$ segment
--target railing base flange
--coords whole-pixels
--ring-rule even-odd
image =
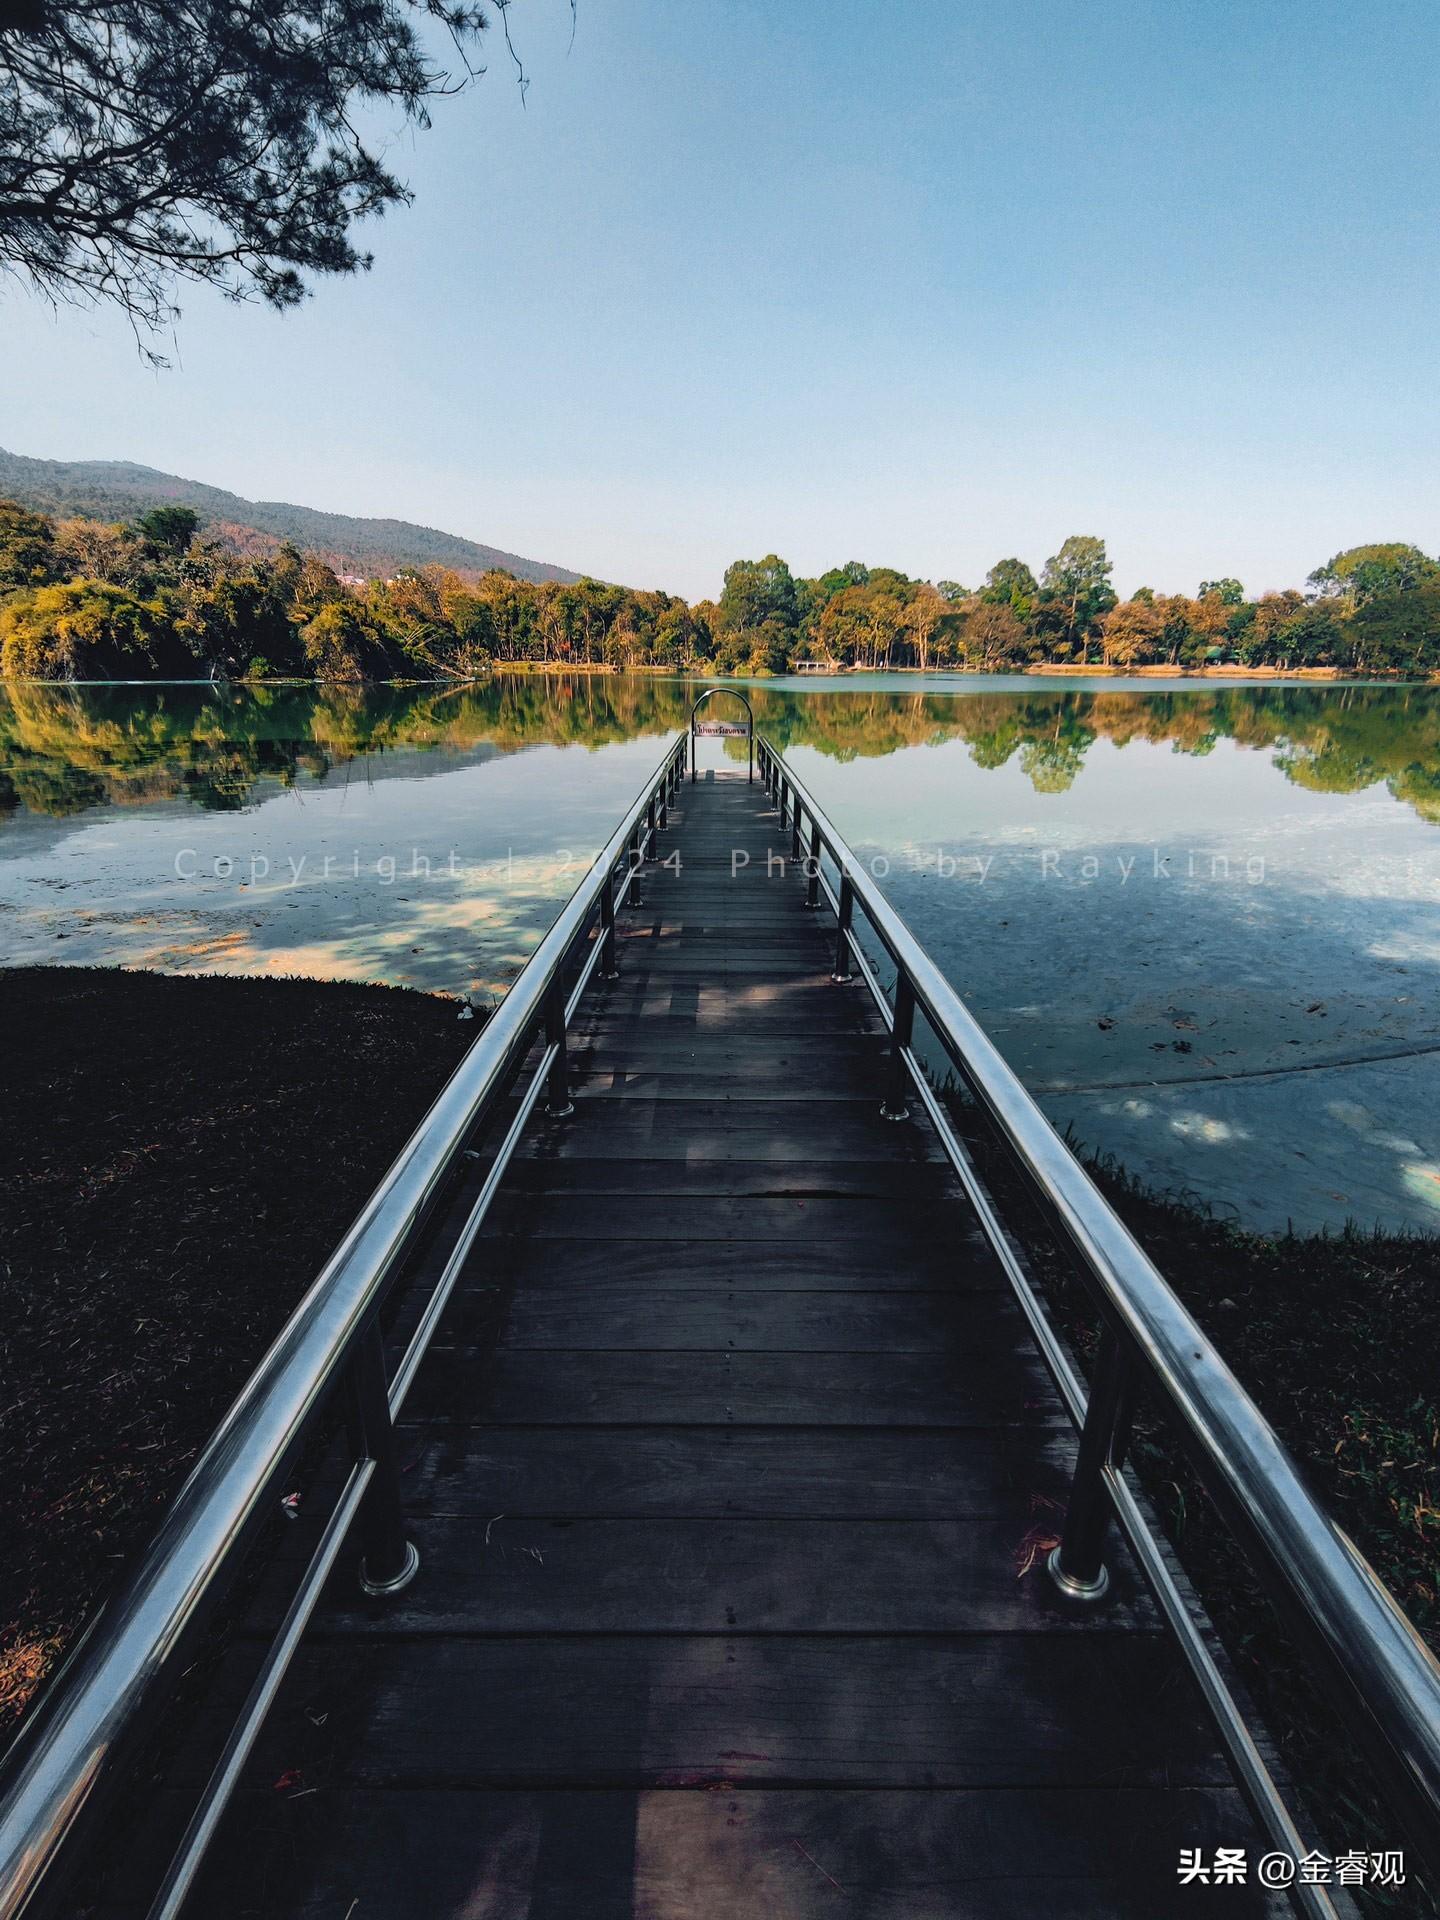
[[[1108,1569],[1102,1565],[1094,1581],[1082,1581],[1067,1573],[1061,1563],[1061,1548],[1057,1545],[1049,1554],[1046,1562],[1047,1570],[1057,1589],[1069,1599],[1094,1604],[1106,1596],[1111,1584]]]
[[[388,1580],[375,1581],[368,1577],[362,1560],[359,1576],[359,1584],[365,1593],[373,1597],[383,1597],[395,1594],[407,1587],[416,1575],[420,1564],[420,1555],[413,1541],[407,1540],[405,1561],[400,1571]]]

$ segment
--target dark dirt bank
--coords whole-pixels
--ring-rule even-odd
[[[0,1534],[10,1545],[0,1564],[0,1728],[13,1721],[161,1509],[284,1319],[477,1031],[448,1000],[381,986],[59,968],[0,970],[0,1373]]]

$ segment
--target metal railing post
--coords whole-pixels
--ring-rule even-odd
[[[599,895],[602,950],[597,975],[601,981],[612,982],[619,978],[616,946],[614,869],[607,873]]]
[[[642,886],[643,860],[641,831],[638,823],[632,833],[624,856],[630,885],[626,898],[626,905],[631,908],[641,908],[645,905]]]
[[[814,910],[818,907],[819,895],[821,851],[821,835],[819,825],[812,822],[810,840],[806,898],[804,904],[807,909]]]
[[[551,1118],[562,1119],[571,1116],[575,1110],[569,1089],[566,996],[563,978],[557,978],[547,994],[545,1019],[547,1044],[556,1048],[547,1083],[547,1112]]]
[[[405,1533],[403,1507],[393,1425],[390,1414],[383,1341],[377,1317],[363,1337],[350,1367],[357,1449],[375,1465],[361,1508],[360,1523],[363,1545],[359,1582],[366,1594],[379,1597],[397,1593],[409,1584],[419,1567],[419,1551]]]
[[[1134,1367],[1108,1323],[1102,1331],[1061,1540],[1048,1556],[1047,1567],[1055,1584],[1067,1597],[1093,1603],[1103,1598],[1111,1582],[1104,1560],[1105,1541],[1114,1506],[1105,1479],[1107,1468],[1120,1469],[1129,1440],[1135,1385]]]
[[[888,1068],[886,1091],[881,1110],[883,1119],[899,1122],[910,1117],[907,1102],[908,1071],[904,1054],[912,1039],[915,1007],[914,993],[908,976],[902,968],[897,974],[891,1051]]]
[[[792,812],[791,816],[792,836],[792,857],[798,864],[802,855],[801,832],[800,834],[801,809],[798,794],[792,787]]]
[[[853,914],[853,888],[847,871],[842,867],[837,905],[837,940],[832,980],[838,984],[848,983],[851,979],[849,931]]]

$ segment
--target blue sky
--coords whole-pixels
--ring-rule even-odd
[[[417,203],[371,229],[372,273],[320,286],[302,312],[284,318],[187,291],[173,371],[148,371],[118,315],[50,311],[13,287],[0,304],[0,444],[36,456],[133,458],[247,493],[358,513],[393,513],[628,583],[712,595],[730,558],[776,549],[806,573],[852,557],[973,584],[1005,553],[1039,566],[1070,531],[1106,536],[1121,585],[1193,590],[1201,576],[1238,574],[1252,591],[1295,583],[1343,544],[1392,537],[1439,549],[1440,13],[1430,0],[1207,0],[785,0],[580,0],[573,48],[567,0],[516,0],[510,16],[533,80],[523,112],[500,44],[475,91],[437,107],[435,129],[391,142]]]

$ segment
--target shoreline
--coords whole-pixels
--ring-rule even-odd
[[[1190,683],[1196,681],[1440,686],[1440,673],[1425,675],[1325,667],[1282,668],[1231,663],[1191,668],[1163,664],[1117,665],[1082,665],[1073,661],[1015,663],[995,667],[835,666],[822,670],[763,673],[723,673],[712,668],[651,663],[621,665],[605,662],[528,661],[499,663],[488,672],[470,677],[362,679],[283,676],[263,679],[202,677],[125,679],[113,678],[37,678],[0,675],[0,687],[41,687],[59,689],[144,688],[178,687],[258,693],[288,688],[316,687],[333,693],[381,687],[433,687],[460,691],[503,677],[619,677],[630,675],[676,680],[749,683],[779,680],[794,684],[898,676],[941,681],[960,678],[978,680],[1021,677],[1139,679]]]

